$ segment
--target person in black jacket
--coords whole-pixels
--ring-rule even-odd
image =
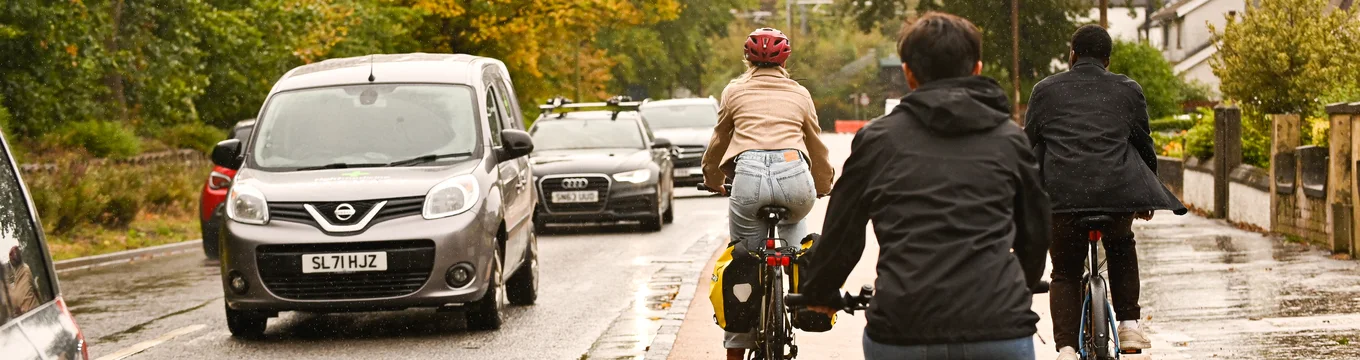
[[[1105,233],[1102,242],[1106,250],[1110,286],[1117,319],[1121,321],[1118,331],[1121,350],[1145,349],[1151,345],[1136,321],[1140,318],[1138,264],[1131,224],[1134,218],[1151,219],[1154,210],[1172,210],[1178,215],[1186,213],[1186,208],[1156,177],[1157,157],[1150,131],[1145,99],[1139,83],[1125,76],[1107,71],[1113,44],[1106,30],[1093,24],[1077,29],[1071,41],[1070,70],[1048,77],[1034,86],[1029,104],[1025,129],[1040,163],[1045,187],[1053,202],[1052,283],[1050,300],[1054,323],[1054,337],[1060,360],[1075,360],[1082,301],[1082,278],[1088,250],[1087,232],[1074,223],[1083,216],[1101,214],[1110,215],[1117,220]]]
[[[866,359],[919,359],[908,354],[927,354],[928,360],[966,353],[972,359],[1034,359],[1033,336],[1039,316],[1031,310],[1032,289],[1041,280],[1049,238],[1049,204],[1040,183],[1038,167],[1023,131],[1010,120],[1009,101],[995,80],[981,76],[981,34],[967,19],[932,11],[905,28],[898,46],[908,83],[913,89],[890,114],[874,120],[856,134],[842,175],[832,192],[821,239],[814,244],[803,292],[811,309],[831,314],[840,288],[864,251],[866,223],[871,220],[880,245],[875,294],[867,312],[864,348]]]

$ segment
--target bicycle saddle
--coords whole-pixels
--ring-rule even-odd
[[[1086,230],[1103,230],[1112,225],[1114,220],[1111,216],[1105,215],[1099,215],[1097,216],[1089,216],[1080,218],[1077,222],[1078,226]]]
[[[782,206],[775,206],[774,205],[761,207],[758,211],[758,216],[762,219],[770,219],[772,214],[777,220],[786,220],[789,216],[789,209]]]

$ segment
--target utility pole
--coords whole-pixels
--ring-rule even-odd
[[[1099,7],[1099,15],[1100,27],[1108,29],[1108,20],[1107,13],[1109,2],[1109,0],[1100,0]]]
[[[585,45],[582,43],[575,52],[576,88],[576,94],[575,101],[584,102],[582,95],[581,80],[580,52],[584,49],[580,48]]]
[[[793,2],[796,0],[785,0],[786,4],[786,26],[784,31],[791,31],[792,27],[793,15]]]
[[[1012,112],[1013,121],[1022,126],[1024,125],[1019,112],[1021,93],[1020,77],[1019,44],[1019,0],[1011,0],[1012,43],[1013,47],[1012,60],[1012,79],[1014,92]],[[1108,0],[1101,0],[1103,2]]]

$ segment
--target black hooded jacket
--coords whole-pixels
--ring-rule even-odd
[[[866,334],[876,342],[900,345],[937,344],[1015,339],[1034,335],[1039,316],[1031,311],[1031,287],[1041,279],[1049,240],[1050,207],[1039,180],[1038,168],[1023,131],[1010,121],[1008,100],[995,81],[984,77],[965,77],[934,81],[905,96],[892,113],[872,121],[856,134],[843,174],[833,189],[822,236],[815,244],[803,290],[811,304],[831,304],[864,250],[866,223],[871,219],[880,247],[876,269],[876,293],[869,307]]]
[[[1055,213],[1108,212],[1130,213],[1157,210],[1171,210],[1179,215],[1187,213],[1186,208],[1157,177],[1157,160],[1155,146],[1151,135],[1143,90],[1137,82],[1125,76],[1107,71],[1101,61],[1083,57],[1068,71],[1048,77],[1034,86],[1027,112],[1025,130],[1039,160],[1044,181]]]

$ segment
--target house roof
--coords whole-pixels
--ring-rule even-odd
[[[1110,8],[1128,8],[1132,7],[1137,8],[1142,8],[1148,6],[1150,0],[1107,0]],[[1101,0],[1085,0],[1093,7],[1099,6]]]
[[[1154,13],[1150,17],[1151,20],[1160,21],[1170,20],[1182,17],[1200,7],[1211,0],[1180,0],[1169,5]]]

